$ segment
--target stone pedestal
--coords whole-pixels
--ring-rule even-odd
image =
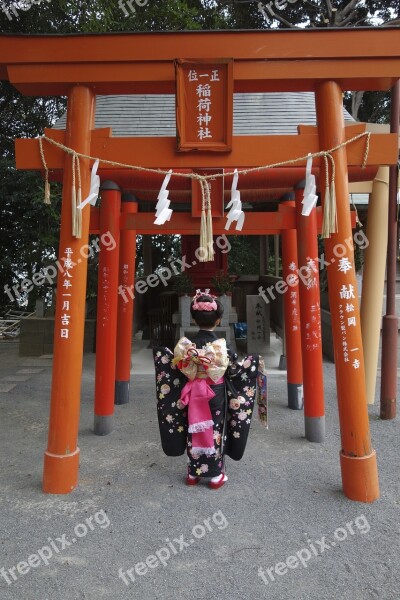
[[[191,323],[191,315],[190,311],[191,297],[187,295],[179,296],[179,300],[180,322],[183,327],[189,327]]]
[[[35,308],[35,316],[39,318],[43,318],[44,316],[45,311],[45,307],[43,299],[38,298],[36,301]]]
[[[231,309],[231,301],[232,297],[228,295],[224,294],[218,298],[222,305],[224,309],[224,312],[221,321],[221,327],[225,327],[229,326]]]
[[[270,324],[269,305],[258,295],[248,295],[246,299],[247,325],[247,353],[264,355],[268,353],[270,345]]]

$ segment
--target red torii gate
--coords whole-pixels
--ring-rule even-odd
[[[388,28],[361,30],[326,30],[227,32],[198,32],[57,36],[0,36],[0,74],[26,95],[68,95],[67,132],[48,132],[49,137],[60,140],[75,152],[123,163],[163,169],[244,168],[279,162],[340,146],[346,139],[342,108],[342,90],[388,90],[400,77],[400,30]],[[209,148],[200,152],[177,152],[175,138],[112,138],[109,131],[94,131],[95,94],[174,93],[176,84],[175,69],[177,56],[200,64],[233,62],[233,88],[234,92],[315,91],[318,129],[298,136],[233,137],[232,144],[217,154]],[[61,337],[63,276],[58,274],[52,392],[48,447],[45,456],[43,490],[50,493],[68,493],[77,485],[79,461],[78,434],[87,261],[78,261],[73,271],[73,286],[68,289],[69,316],[72,324],[68,337]],[[332,314],[342,446],[340,456],[344,492],[350,499],[371,502],[379,496],[376,456],[371,446],[365,390],[363,355],[357,297],[353,299],[355,323],[347,332],[347,345],[357,353],[356,368],[343,358],[342,346],[340,290],[356,290],[353,254],[350,250],[347,255],[352,268],[344,272],[328,269],[330,304]],[[348,146],[341,146],[335,153],[338,230],[326,242],[326,259],[333,264],[335,257],[334,249],[352,236],[348,196],[348,175],[364,162],[365,138]],[[72,171],[71,160],[56,147],[45,146],[48,169],[63,171],[63,196],[59,259],[78,255],[81,245],[87,243],[90,225],[89,210],[83,210],[81,240],[71,235],[72,216],[71,199]],[[277,213],[247,213],[243,234],[266,234],[298,229],[298,248],[314,243],[295,215],[295,208],[289,205]],[[397,136],[373,135],[367,165],[396,164],[398,151]],[[152,215],[124,211],[114,224],[115,235],[131,230],[141,233],[155,233]],[[43,169],[37,140],[16,140],[17,168]],[[176,214],[163,228],[163,233],[198,233],[199,221],[190,215]],[[89,158],[81,160],[82,194],[85,198],[89,191]],[[309,425],[320,434],[321,413],[309,415]],[[214,233],[224,232],[224,219],[214,218]],[[288,169],[295,185],[304,177],[292,167]],[[107,175],[117,182],[121,171],[107,168]],[[309,366],[314,358],[303,351],[303,361]],[[102,223],[93,216],[92,229],[96,230]],[[154,190],[160,185],[159,177],[154,176]],[[103,197],[111,196],[116,191],[108,188]],[[306,381],[312,394],[313,380]],[[319,348],[317,366],[321,368]]]

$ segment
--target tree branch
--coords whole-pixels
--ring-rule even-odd
[[[337,24],[337,26],[341,27],[345,27],[347,24],[351,22],[353,18],[353,14],[351,14]],[[365,19],[363,18],[355,23],[351,24],[355,27],[361,23],[365,21]]]
[[[358,115],[361,104],[363,99],[364,93],[363,91],[355,91],[357,92],[352,92],[352,109],[351,113],[354,119],[358,120]]]
[[[319,8],[313,4],[308,0],[304,0],[303,3],[309,5],[311,7],[313,11],[319,13]]]
[[[341,10],[341,14],[344,16],[345,16],[352,12],[357,6],[359,0],[352,0]]]
[[[259,10],[263,15],[266,20],[276,20],[290,28],[298,28],[298,26],[293,24],[288,21],[283,17],[282,16],[275,13],[269,5],[269,8],[270,14],[267,14],[263,6],[262,7],[262,2],[259,2],[258,5]]]
[[[326,5],[328,13],[329,18],[331,19],[333,13],[331,0],[325,0]]]
[[[275,15],[274,18],[283,24],[284,24],[290,28],[296,29],[300,28],[298,26],[293,24],[288,21],[283,17],[280,15]]]

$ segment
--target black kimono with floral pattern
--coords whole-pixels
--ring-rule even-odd
[[[167,347],[155,347],[153,351],[155,364],[158,416],[162,447],[167,456],[180,456],[187,450],[188,460],[188,471],[192,476],[215,477],[225,471],[225,454],[237,461],[243,456],[248,436],[256,392],[256,383],[259,357],[247,356],[242,365],[230,365],[225,374],[225,382],[210,386],[215,395],[209,402],[212,418],[214,423],[213,431],[215,455],[208,456],[204,455],[198,456],[192,454],[192,434],[188,432],[188,410],[180,401],[181,391],[188,380],[172,362],[174,355]],[[192,339],[197,348],[203,348],[206,344],[219,339],[213,331],[200,330]]]

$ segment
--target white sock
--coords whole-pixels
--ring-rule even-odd
[[[217,483],[220,482],[221,478],[221,474],[215,477],[211,478],[211,482],[213,483]],[[223,474],[223,480],[226,481],[228,480],[228,478],[226,474]]]
[[[197,478],[197,477],[190,474],[188,475],[189,477],[189,479],[193,479],[193,480]]]

